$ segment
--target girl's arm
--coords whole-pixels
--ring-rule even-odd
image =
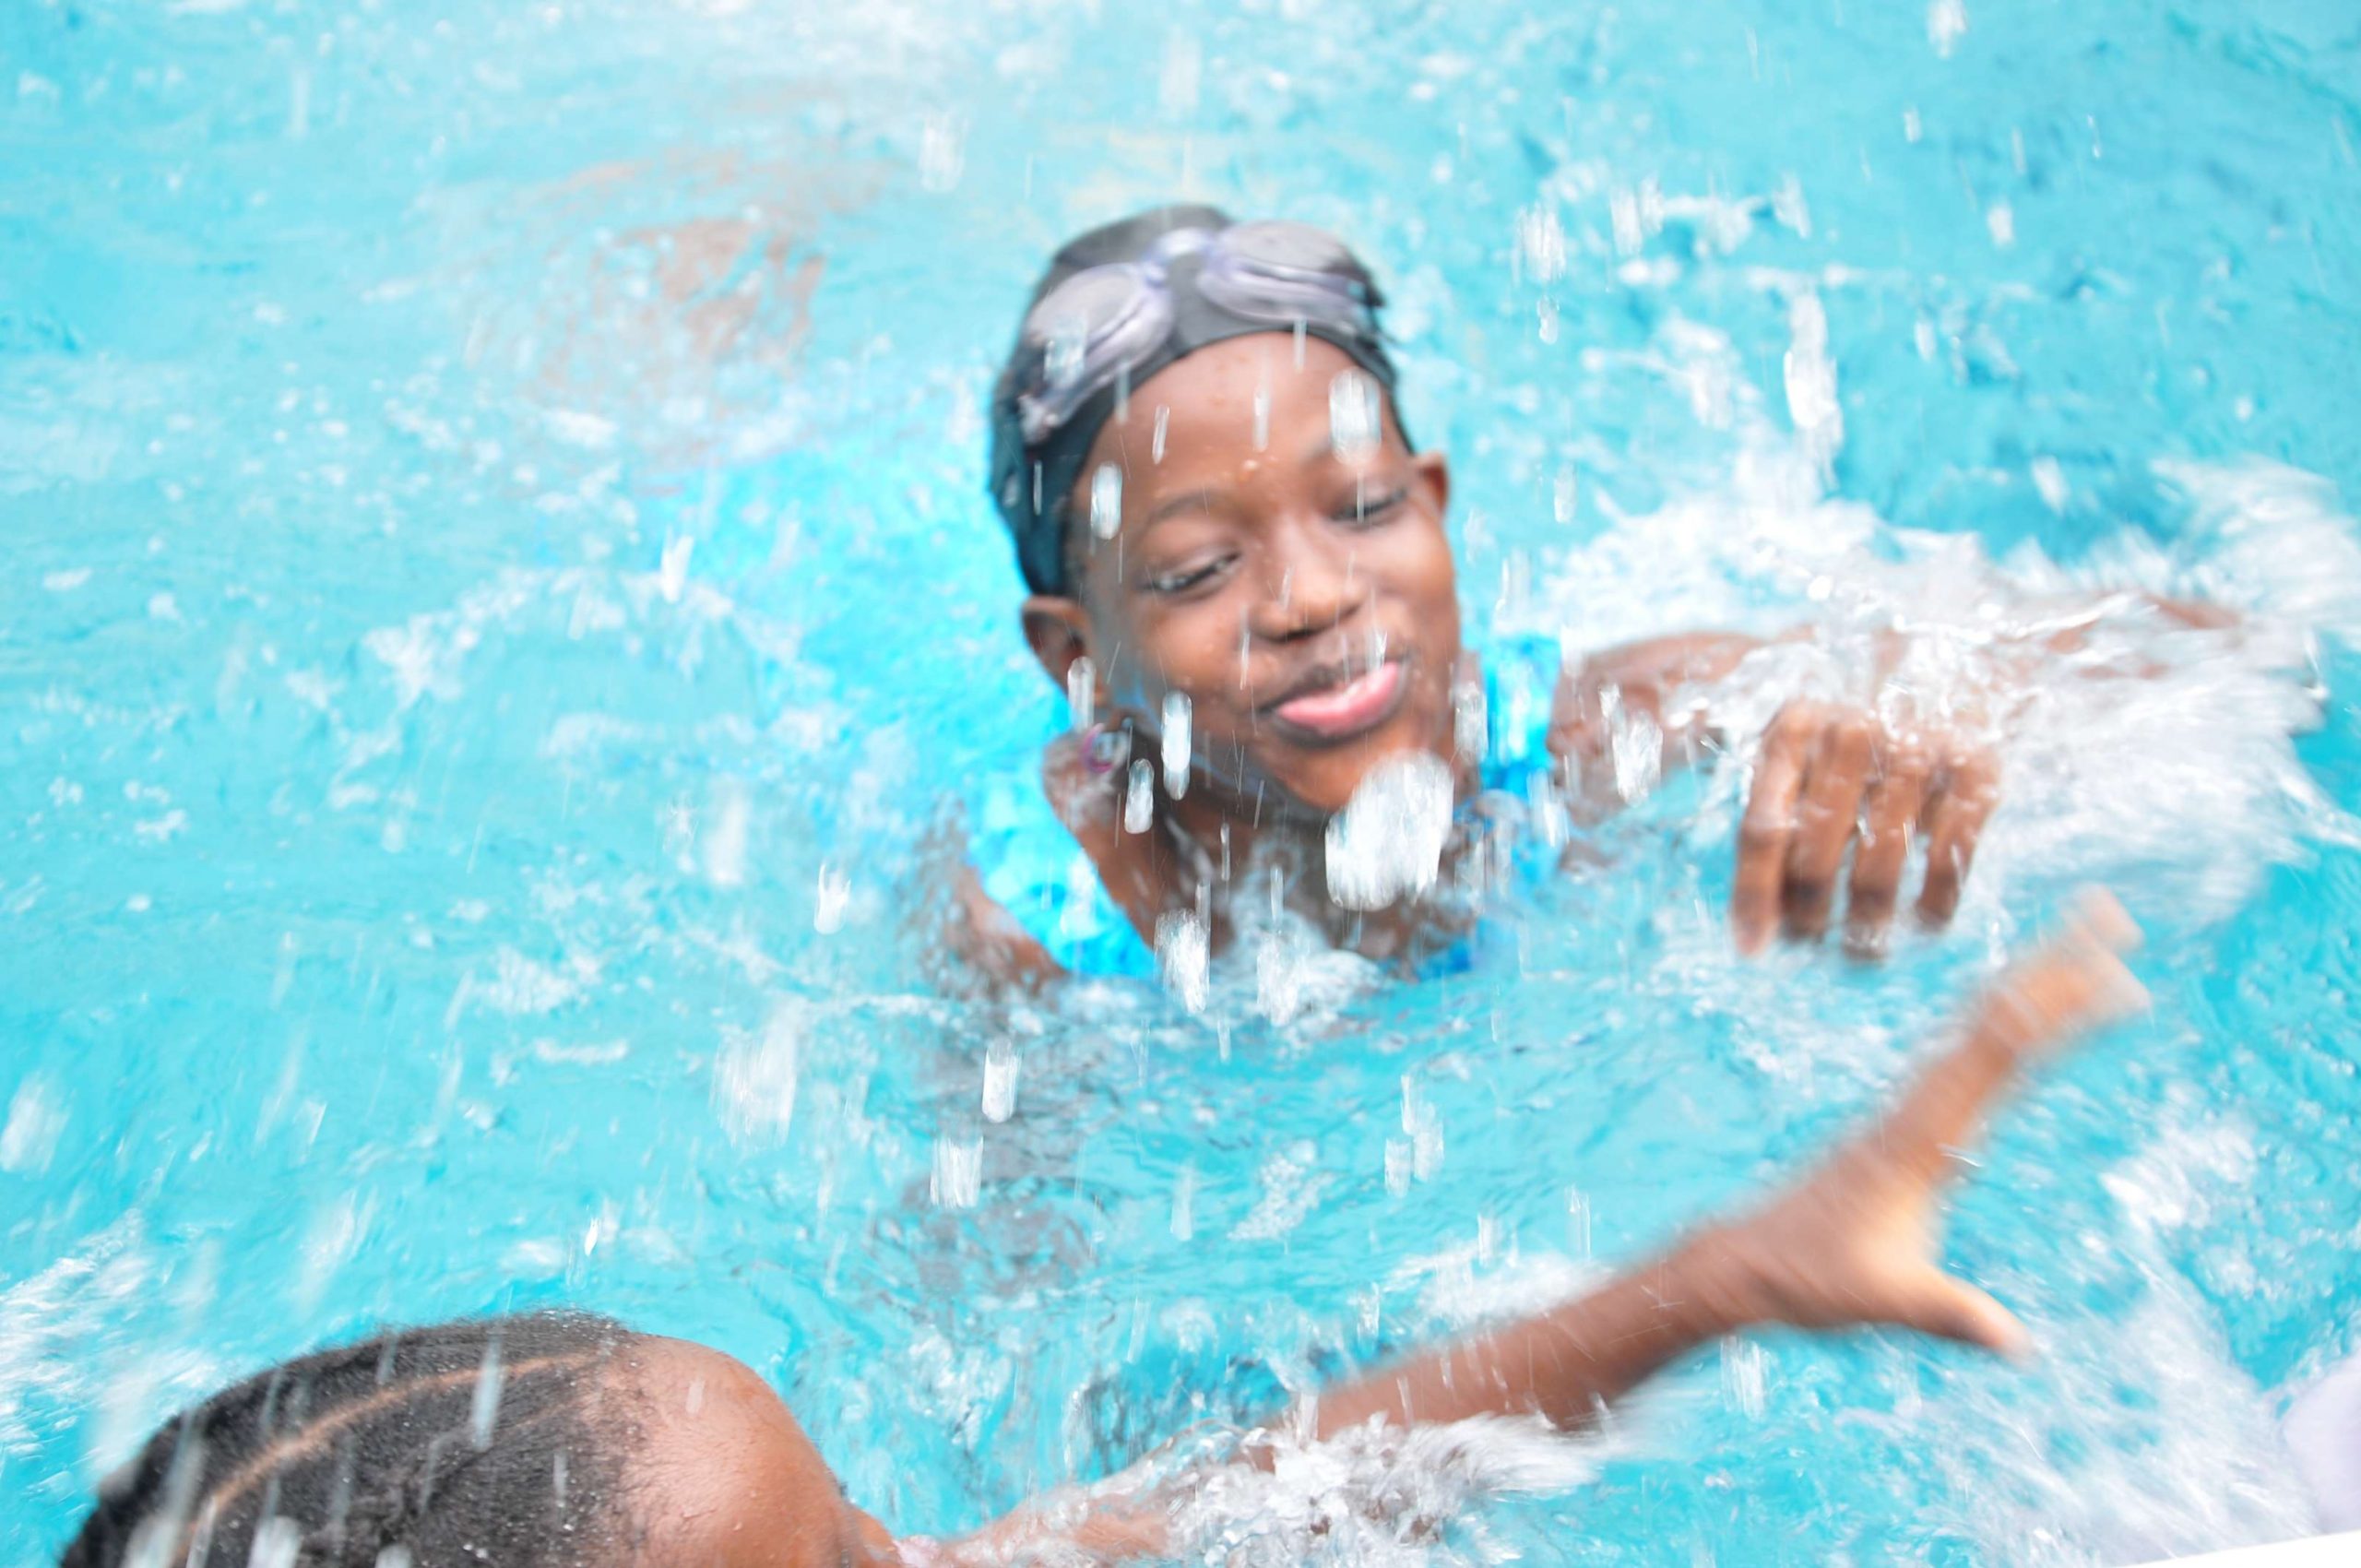
[[[1274,1423],[1323,1439],[1370,1424],[1404,1427],[1490,1415],[1538,1414],[1561,1428],[1577,1429],[1684,1352],[1752,1325],[1776,1324],[1821,1330],[1889,1324],[2012,1355],[2023,1352],[2027,1335],[2014,1317],[1985,1292],[1940,1270],[1939,1194],[1959,1170],[1989,1111],[2024,1068],[2083,1031],[2138,1007],[2145,995],[2117,956],[2136,944],[2138,931],[2112,898],[2093,894],[2052,942],[2007,971],[1967,1014],[1957,1042],[1940,1054],[1886,1114],[1838,1149],[1804,1180],[1738,1220],[1700,1229],[1659,1257],[1562,1306],[1470,1336],[1329,1390]],[[1153,1497],[1099,1507],[1080,1497],[1029,1507],[944,1550],[942,1562],[970,1564],[1050,1561],[1111,1563],[1163,1554],[1170,1548],[1164,1514]]]
[[[1741,952],[1758,952],[1783,930],[1791,938],[1817,941],[1830,926],[1842,894],[1847,946],[1858,956],[1880,956],[1901,902],[1914,841],[1924,840],[1925,872],[1914,911],[1922,924],[1940,928],[1953,916],[1986,824],[2001,799],[1996,719],[1984,708],[2006,709],[2009,691],[2030,686],[2039,661],[2084,647],[2094,624],[2121,613],[2147,614],[2181,629],[2235,628],[2239,617],[2219,607],[2134,592],[2115,595],[2027,628],[1993,648],[1990,691],[1966,692],[1967,706],[1955,711],[1921,711],[1904,675],[1888,688],[1910,645],[1900,631],[1880,636],[1879,668],[1860,673],[1896,703],[1789,702],[1764,731],[1739,829],[1730,910],[1733,936]],[[1643,786],[1625,776],[1655,739],[1643,776],[1690,765],[1709,743],[1736,742],[1713,708],[1714,689],[1767,640],[1736,633],[1701,632],[1634,642],[1597,652],[1562,671],[1553,705],[1548,747],[1566,778],[1572,806],[1593,818],[1612,814]],[[1813,633],[1800,627],[1772,641],[1807,641]]]
[[[2145,996],[2116,955],[2136,943],[2137,929],[2112,898],[2093,895],[2053,942],[2008,971],[1971,1011],[1957,1042],[1934,1061],[1890,1111],[1837,1150],[1801,1182],[1738,1221],[1700,1230],[1657,1259],[1566,1305],[1432,1351],[1321,1396],[1311,1428],[1323,1437],[1374,1420],[1386,1424],[1453,1421],[1481,1414],[1538,1413],[1562,1428],[1579,1426],[1681,1353],[1726,1335],[1767,1323],[1822,1330],[1888,1324],[2014,1355],[2025,1348],[2025,1331],[1998,1301],[1939,1267],[1940,1197],[1994,1104],[2024,1066],[2082,1031],[2136,1007]]]

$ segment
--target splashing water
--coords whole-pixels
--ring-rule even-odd
[[[2336,19],[2199,0],[2171,7],[1654,8],[1233,6],[538,6],[455,2],[435,30],[363,5],[21,7],[7,19],[0,466],[18,554],[4,624],[0,983],[0,1558],[51,1561],[103,1476],[161,1419],[256,1366],[394,1323],[567,1302],[730,1348],[785,1390],[860,1503],[906,1529],[960,1530],[1044,1486],[1202,1451],[1227,1467],[1181,1503],[1191,1559],[1339,1562],[1999,1561],[2106,1565],[2312,1528],[2278,1415],[2355,1351],[2354,944],[2361,566],[2344,407],[2361,261],[2345,209],[2359,145]],[[1527,631],[1582,651],[1695,624],[1812,633],[1725,683],[1733,732],[1680,770],[1630,715],[1608,762],[1627,814],[1569,842],[1573,873],[1499,892],[1465,971],[1406,982],[1264,907],[1265,860],[1240,852],[1229,944],[1189,916],[1157,932],[1162,986],[1110,980],[980,999],[927,932],[945,892],[939,797],[976,780],[1038,790],[1046,741],[1102,718],[1081,664],[1063,713],[1014,624],[1021,589],[979,481],[990,376],[1050,246],[1089,224],[1180,192],[1336,228],[1380,274],[1406,429],[1451,458],[1459,596],[1472,648]],[[2045,1353],[2021,1371],[1892,1338],[1764,1338],[1687,1363],[1584,1443],[1512,1423],[1322,1448],[1250,1434],[1326,1376],[1580,1284],[1791,1166],[1892,1081],[1991,957],[2086,877],[2116,882],[2151,929],[2155,1014],[2046,1074],[1959,1194],[1951,1255],[2032,1322]],[[1794,951],[1736,963],[1721,913],[1753,727],[1795,695],[1894,703],[2002,734],[2006,790],[1952,931],[1903,936],[1875,971]],[[1425,858],[1352,843],[1340,867],[1409,897]],[[1472,676],[1453,689],[1464,752],[1481,750],[1486,706]],[[1113,827],[1161,754],[1084,802]],[[2225,603],[2235,627],[2178,624],[2153,596]],[[1882,688],[1865,651],[1899,628],[1910,643]],[[1048,358],[1078,369],[1086,323],[1064,322]]]
[[[1371,770],[1325,831],[1326,870],[1331,897],[1344,909],[1379,910],[1433,886],[1452,823],[1454,786],[1448,766],[1428,753],[1412,753],[1389,758]]]

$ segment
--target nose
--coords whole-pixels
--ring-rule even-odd
[[[1290,641],[1326,631],[1349,620],[1366,605],[1371,593],[1367,575],[1358,570],[1353,546],[1320,518],[1286,523],[1266,544],[1263,564],[1264,587],[1250,623],[1256,636],[1273,641]]]

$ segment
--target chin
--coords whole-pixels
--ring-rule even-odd
[[[1426,753],[1450,764],[1454,756],[1447,714],[1442,720],[1406,709],[1382,728],[1335,750],[1287,757],[1268,771],[1268,778],[1301,814],[1324,818],[1341,813],[1363,781],[1382,763],[1398,755]]]

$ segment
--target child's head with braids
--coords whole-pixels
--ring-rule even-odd
[[[739,1362],[704,1347],[635,1334],[603,1317],[542,1313],[400,1332],[280,1364],[167,1421],[134,1461],[101,1484],[96,1508],[63,1557],[61,1568],[608,1568],[611,1565],[848,1564],[877,1561],[884,1532],[847,1505],[825,1466],[767,1384]]]

